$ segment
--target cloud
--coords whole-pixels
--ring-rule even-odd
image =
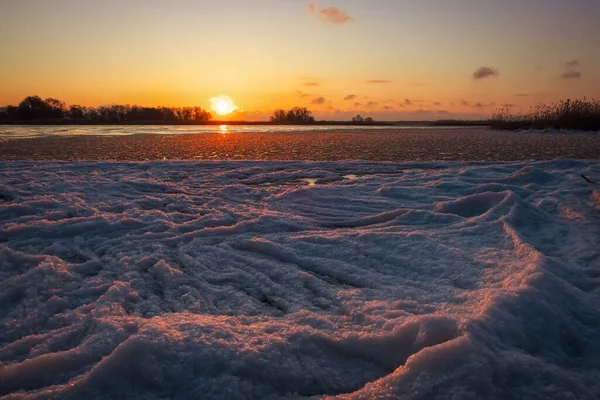
[[[514,95],[516,97],[530,97],[530,95],[528,94],[523,94],[519,93]]]
[[[487,104],[481,103],[482,102],[478,102],[473,105],[474,108],[485,108],[495,106],[495,102],[491,102]]]
[[[306,82],[302,84],[305,86],[315,87],[320,86],[320,84],[316,82]]]
[[[581,66],[580,65],[580,61],[578,60],[571,60],[566,62],[565,61],[565,66],[570,68],[575,67]]]
[[[441,104],[442,103],[437,101],[433,103],[435,106],[440,106]]]
[[[298,90],[297,89],[296,94],[301,98],[309,97],[310,95]]]
[[[433,113],[431,110],[422,109],[418,109],[414,111],[413,110],[413,115],[430,117]]]
[[[446,115],[450,113],[446,110],[438,110],[437,109],[436,114],[442,115]]]
[[[394,108],[390,106],[384,106],[383,109],[386,110],[393,110]]]
[[[316,3],[313,2],[308,5],[308,11],[316,16],[321,22],[337,25],[341,25],[355,20],[344,11],[334,7],[322,8]]]
[[[404,101],[404,104],[407,105],[412,105],[412,101],[410,99],[406,98]]]
[[[324,104],[326,101],[324,97],[317,97],[311,101],[311,104]]]
[[[378,103],[373,101],[371,101],[367,103],[366,106],[367,107],[374,107],[378,105]]]
[[[464,106],[468,106],[469,104],[470,103],[465,100],[460,100],[460,105]]]
[[[348,101],[356,99],[357,96],[352,94],[345,96],[343,100]]]
[[[363,105],[359,102],[355,102],[354,105],[354,107],[359,107]]]
[[[502,106],[506,108],[512,108],[516,106],[515,104],[511,103],[504,103]]]
[[[566,70],[561,76],[561,78],[566,79],[578,79],[582,77],[582,74],[576,68],[581,66],[581,64],[579,60],[573,60],[565,62],[565,66]]]
[[[373,79],[375,80],[370,80],[366,81],[366,83],[371,84],[386,84],[393,83],[393,81],[391,80],[387,80]]]
[[[493,101],[489,103],[482,103],[478,101],[477,103],[473,104],[473,107],[476,108],[484,108],[493,107],[497,104],[493,102]]]
[[[473,72],[472,76],[474,80],[478,80],[490,77],[495,77],[499,76],[499,71],[492,67],[488,67],[482,66]]]
[[[578,79],[582,77],[581,73],[577,71],[573,70],[571,70],[562,74],[561,77],[564,79]]]

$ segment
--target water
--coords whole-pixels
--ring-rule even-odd
[[[25,126],[5,125],[0,125],[0,138],[28,138],[50,136],[118,136],[141,134],[172,135],[183,134],[231,133],[277,133],[300,132],[323,132],[332,131],[389,130],[425,129],[429,130],[448,129],[457,129],[455,127],[409,126],[363,126],[341,125],[313,125],[309,126],[293,125],[171,125],[50,125],[29,125]]]

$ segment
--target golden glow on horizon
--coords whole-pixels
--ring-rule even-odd
[[[212,110],[219,115],[226,115],[231,113],[237,110],[238,108],[230,97],[222,95],[218,96],[210,99],[211,107]]]
[[[94,107],[112,104],[127,104],[145,107],[206,106],[216,120],[267,121],[275,109],[289,109],[296,106],[309,108],[319,120],[348,120],[358,114],[378,120],[464,119],[489,117],[498,108],[506,106],[516,111],[569,98],[600,98],[600,54],[592,37],[598,37],[598,1],[581,2],[530,0],[540,6],[519,6],[520,2],[432,1],[428,2],[382,1],[379,7],[366,7],[360,1],[334,2],[355,22],[325,25],[317,22],[301,1],[252,2],[236,0],[226,2],[194,1],[74,1],[25,0],[0,2],[0,38],[0,54],[5,55],[0,63],[0,106],[17,105],[27,96],[58,98],[67,104]],[[476,80],[472,73],[485,66],[499,72]],[[202,51],[195,50],[201,37]]]
[[[226,125],[221,125],[219,130],[221,131],[219,132],[223,134],[228,133],[228,126]]]

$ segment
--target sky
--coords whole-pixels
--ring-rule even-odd
[[[264,120],[277,108],[307,107],[320,119],[347,119],[356,114],[382,120],[419,120],[456,118],[483,119],[502,107],[525,111],[538,104],[583,97],[600,99],[600,0],[587,0],[252,0],[0,0],[0,105],[16,104],[27,95],[58,98],[69,104],[93,105],[122,104],[211,107],[210,99],[220,95],[229,96],[237,107],[230,119]]]

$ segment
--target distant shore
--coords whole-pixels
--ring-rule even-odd
[[[227,125],[236,126],[240,125],[267,126],[287,125],[308,126],[363,126],[367,128],[370,126],[482,126],[480,127],[490,126],[490,122],[485,120],[480,121],[462,120],[413,121],[376,121],[368,123],[358,123],[351,121],[331,121],[325,120],[312,123],[302,124],[282,124],[265,121],[185,121],[152,120],[148,121],[109,121],[87,120],[65,119],[41,119],[37,120],[23,120],[3,121],[0,125],[106,125],[117,126],[121,125],[125,126],[132,125],[146,125],[191,126],[196,125],[200,126],[207,125],[212,126]]]

